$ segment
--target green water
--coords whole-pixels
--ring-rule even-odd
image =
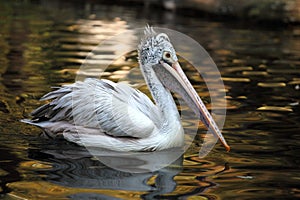
[[[156,10],[147,10],[142,7],[104,5],[91,3],[92,1],[63,2],[54,1],[24,1],[0,2],[0,139],[0,196],[6,199],[174,199],[296,199],[300,197],[299,147],[300,131],[299,103],[300,99],[300,26],[279,27],[230,22],[218,22],[192,16]],[[198,153],[201,136],[205,131],[204,127],[200,126],[199,134],[188,152],[172,166],[150,173],[132,174],[115,170],[105,166],[91,156],[85,149],[64,141],[52,141],[39,137],[40,129],[19,122],[20,119],[28,117],[32,110],[43,103],[38,100],[45,93],[51,91],[50,87],[74,82],[77,71],[90,51],[104,39],[121,31],[144,27],[146,23],[169,28],[185,33],[199,42],[210,54],[220,70],[226,88],[227,110],[225,125],[222,131],[232,149],[228,154],[219,143],[207,157],[199,160]],[[137,65],[134,52],[131,58],[127,59],[121,58],[103,77],[116,81]],[[205,102],[209,102],[209,97],[203,81],[197,79],[192,82],[198,87]],[[101,62],[110,62],[114,52],[109,50],[103,51]],[[92,76],[98,73],[91,71],[89,75]]]

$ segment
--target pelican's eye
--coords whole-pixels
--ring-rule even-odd
[[[167,51],[166,51],[164,52],[163,53],[163,61],[169,64],[172,64],[174,62],[171,56],[171,53]]]
[[[170,58],[171,56],[169,52],[166,52],[165,55],[166,58]]]

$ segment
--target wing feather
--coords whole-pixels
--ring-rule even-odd
[[[66,121],[78,126],[93,128],[98,128],[105,132],[105,133],[115,137],[129,136],[131,137],[144,138],[148,136],[157,128],[161,126],[161,118],[160,111],[146,95],[137,90],[130,87],[126,84],[120,83],[115,83],[108,80],[103,80],[89,78],[82,82],[80,81],[60,87],[56,90],[49,93],[42,97],[41,100],[53,100],[32,112],[33,121],[52,121],[50,122]]]

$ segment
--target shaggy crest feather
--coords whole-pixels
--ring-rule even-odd
[[[142,41],[147,38],[152,37],[156,35],[157,35],[157,34],[153,28],[153,27],[148,24],[147,25],[145,28],[144,33],[144,38],[142,38]]]

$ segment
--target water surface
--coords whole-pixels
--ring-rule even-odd
[[[1,1],[0,6],[0,74],[0,189],[1,197],[8,199],[138,199],[269,199],[295,199],[300,197],[299,149],[300,129],[299,101],[300,97],[300,50],[299,27],[270,27],[251,25],[243,23],[213,21],[193,16],[181,15],[171,12],[148,10],[142,7],[102,5],[80,1],[76,3],[53,1],[21,1],[9,2]],[[200,43],[210,54],[219,68],[226,88],[227,114],[223,133],[233,149],[228,154],[218,142],[211,154],[202,159],[198,158],[198,153],[205,130],[204,126],[200,124],[196,139],[190,149],[172,165],[155,172],[133,174],[112,169],[102,164],[84,149],[63,140],[49,140],[39,137],[41,129],[20,123],[20,119],[28,117],[32,110],[43,103],[38,100],[45,93],[51,91],[50,87],[74,82],[78,69],[90,51],[104,39],[122,31],[144,26],[146,23],[173,29],[189,35]],[[131,56],[121,58],[104,74],[105,78],[116,81],[125,76],[132,68],[138,66],[134,51]],[[200,95],[209,107],[210,97],[204,82],[187,68],[187,72]],[[115,53],[109,48],[102,51],[98,60],[104,64],[111,62]],[[89,71],[84,75],[97,76],[98,71]]]

